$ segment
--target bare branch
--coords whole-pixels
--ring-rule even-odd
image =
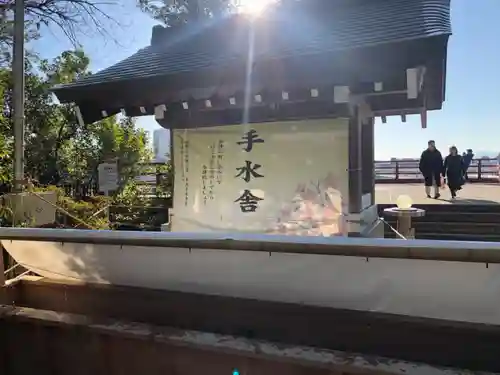
[[[109,27],[113,24],[120,26],[119,22],[103,9],[110,6],[118,6],[121,0],[26,0],[25,4],[27,23],[37,31],[43,26],[49,27],[55,26],[61,30],[74,46],[78,46],[78,35],[88,35],[96,32],[105,37],[114,39],[109,32]],[[2,35],[7,35],[7,30],[2,30],[2,26],[6,25],[6,20],[11,20],[13,10],[14,0],[4,0],[5,2],[0,5],[0,44],[3,40]]]
[[[26,13],[36,22],[49,27],[51,23],[59,27],[74,45],[78,45],[78,34],[88,34],[88,31],[96,32],[106,37],[111,37],[108,31],[109,22],[119,25],[117,21],[107,13],[102,10],[106,6],[118,5],[118,1],[73,0],[31,0],[26,3]]]
[[[204,17],[209,17],[227,12],[235,2],[235,0],[137,0],[138,5],[142,10],[150,15],[155,19],[162,22],[169,27],[192,22]]]

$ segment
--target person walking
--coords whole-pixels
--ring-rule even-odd
[[[467,153],[464,152],[463,154],[464,172],[465,179],[468,180],[468,174],[467,172],[474,157],[474,153],[473,153],[472,149],[467,149]]]
[[[425,188],[426,194],[428,198],[431,198],[431,187],[434,186],[434,199],[440,198],[440,194],[439,189],[441,185],[441,174],[443,170],[443,159],[441,153],[437,149],[433,140],[428,141],[428,148],[424,150],[421,156],[419,164],[419,169],[422,174],[424,178]]]
[[[445,158],[443,166],[443,173],[446,177],[447,184],[449,188],[451,195],[452,199],[455,199],[457,195],[457,191],[461,189],[461,187],[464,183],[464,177],[465,169],[464,160],[462,156],[458,154],[458,150],[455,146],[451,146],[449,150],[449,155]]]

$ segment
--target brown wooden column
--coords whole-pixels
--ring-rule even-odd
[[[174,130],[170,128],[169,130],[170,134],[170,173],[172,174],[171,179],[171,207],[169,207],[169,216],[168,214],[169,219],[170,231],[171,231],[172,226],[174,198],[175,192],[174,193],[175,185],[175,170],[174,165],[175,161],[174,156]]]
[[[6,252],[3,247],[3,246],[0,245],[0,305],[3,304],[7,304],[7,289],[5,285],[6,280],[5,273],[6,269],[5,264],[6,264],[4,260],[6,257]]]
[[[371,194],[371,200],[370,205],[375,204],[375,174],[374,141],[374,119],[370,118],[363,124],[362,129],[361,141],[362,145],[362,195]]]
[[[156,119],[157,123],[163,128],[168,129],[170,134],[170,146],[169,151],[170,155],[170,164],[171,166],[170,173],[172,173],[171,180],[172,184],[171,189],[171,205],[173,206],[168,208],[168,214],[170,229],[171,230],[172,223],[172,219],[174,214],[173,211],[174,199],[175,191],[174,193],[175,183],[175,173],[174,162],[175,164],[174,155],[174,130],[166,119]]]
[[[359,110],[357,105],[353,105],[351,112],[351,116],[349,120],[348,139],[348,144],[349,161],[348,165],[349,171],[348,175],[349,179],[349,215],[361,213],[362,191],[363,193],[362,184],[362,125],[361,120],[359,117]],[[353,232],[349,228],[349,236],[359,236],[359,233]],[[352,223],[353,218],[350,219]]]

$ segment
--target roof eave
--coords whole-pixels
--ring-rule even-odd
[[[232,75],[240,77],[240,73],[246,70],[244,62],[221,67],[214,67],[197,71],[189,71],[171,75],[144,77],[130,79],[107,81],[85,85],[75,83],[55,86],[51,89],[62,103],[85,101],[91,102],[105,100],[109,100],[109,96],[114,90],[113,99],[119,99],[115,92],[120,92],[126,95],[126,91],[116,89],[126,87],[145,88],[150,84],[160,81],[168,81],[169,87],[163,86],[163,90],[185,90],[191,88],[198,88],[202,86],[221,85],[231,81],[228,71],[232,69],[239,72]],[[368,54],[384,59],[394,64],[395,60],[400,59],[405,60],[400,63],[402,69],[422,64],[425,59],[419,55],[413,64],[410,58],[406,58],[407,51],[402,48],[406,46],[415,45],[415,49],[421,55],[422,45],[431,44],[435,39],[439,49],[444,48],[446,53],[446,43],[450,34],[446,34],[416,40],[397,43],[390,43],[364,48],[336,51],[308,56],[292,56],[292,60],[297,61],[304,60],[312,62],[307,65],[312,65],[314,60],[332,61],[335,57],[339,58],[341,67],[344,65],[344,71],[337,71],[335,75],[342,78],[345,76],[345,69],[352,69],[352,64],[346,64],[344,56],[352,56],[352,59],[360,59],[353,56],[361,56],[366,50]],[[391,74],[382,61],[379,67],[372,67],[377,64],[373,61],[371,69],[375,72],[371,78],[367,74],[366,79],[379,79],[385,75]],[[385,54],[376,51],[391,49],[401,50],[400,55],[389,58],[382,56]],[[260,65],[272,64],[272,61],[255,62]],[[121,104],[125,106],[130,103],[125,100]],[[108,94],[100,94],[106,92]]]

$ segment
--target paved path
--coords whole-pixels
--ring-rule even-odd
[[[403,195],[409,195],[415,204],[500,204],[500,184],[466,184],[461,191],[458,192],[459,196],[456,201],[450,201],[450,194],[448,189],[441,189],[441,199],[437,200],[426,198],[423,183],[421,184],[377,184],[375,189],[376,199],[376,203],[391,203],[395,204],[398,196]]]

